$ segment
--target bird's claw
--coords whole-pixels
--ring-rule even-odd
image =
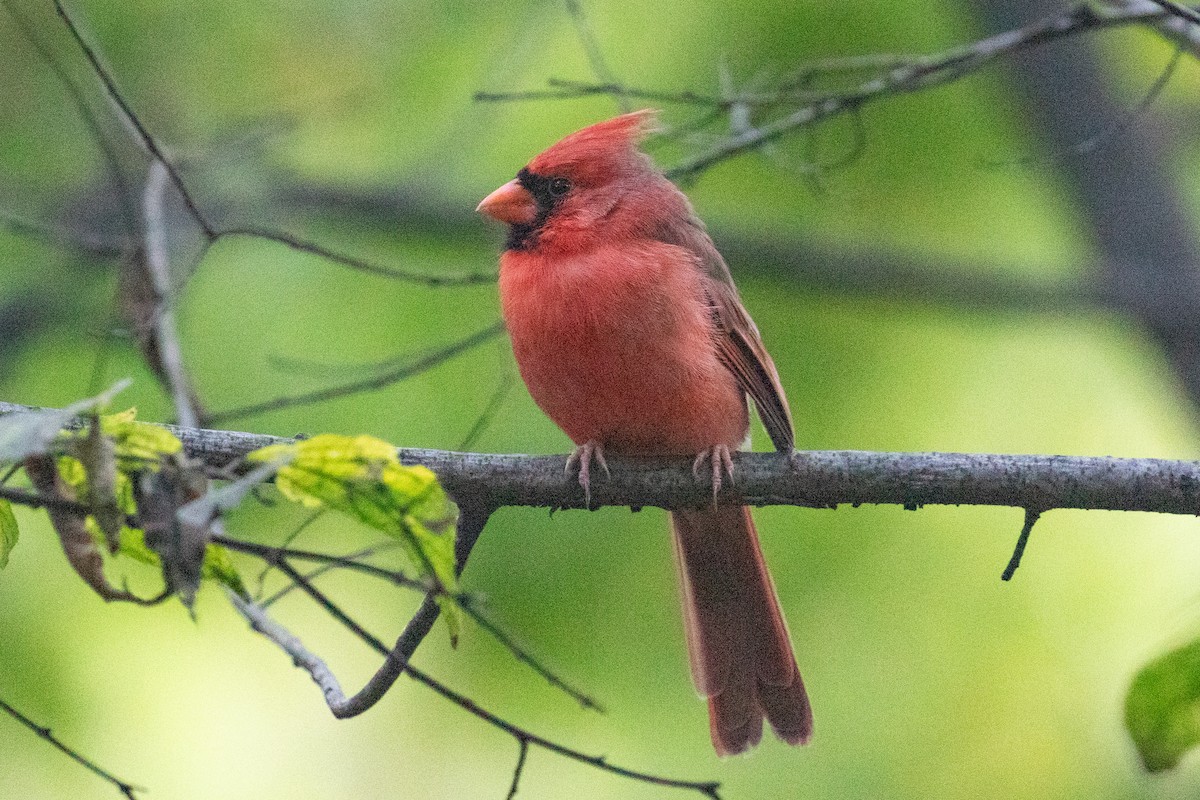
[[[574,468],[578,467],[578,481],[585,493],[585,507],[590,508],[590,466],[593,461],[602,468],[607,478],[611,478],[611,473],[604,457],[603,445],[595,440],[590,440],[584,444],[576,446],[572,453],[568,456],[565,467],[565,472],[570,473]]]
[[[728,476],[730,483],[734,482],[733,465],[730,448],[723,444],[718,444],[699,453],[694,460],[692,469],[694,477],[698,480],[702,479],[700,470],[706,461],[711,461],[711,475],[713,500],[714,508],[717,503],[717,496],[723,482],[722,477],[723,473]]]

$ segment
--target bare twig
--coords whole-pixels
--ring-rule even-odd
[[[129,800],[136,800],[136,792],[144,790],[112,774],[64,743],[53,734],[50,728],[38,724],[5,701],[0,698],[0,709],[60,751],[117,789],[119,793]]]
[[[215,229],[198,207],[173,163],[168,159],[156,140],[133,111],[118,89],[113,78],[101,63],[96,52],[87,42],[59,0],[52,0],[56,11],[74,40],[89,63],[93,72],[102,83],[107,95],[116,106],[123,117],[135,130],[142,146],[152,154],[155,160],[162,164],[186,205],[190,214],[201,228],[207,238],[212,239],[215,235]]]
[[[205,421],[211,423],[234,418],[239,418],[295,406],[312,404],[360,393],[381,389],[430,369],[501,334],[504,328],[502,323],[498,322],[490,326],[414,361],[403,364],[396,368],[359,380],[324,389],[292,395],[278,397],[274,399],[211,414]]]
[[[841,91],[814,93],[806,84],[782,86],[777,92],[738,94],[713,99],[710,106],[726,111],[738,104],[761,106],[800,102],[804,105],[764,124],[745,126],[699,154],[666,171],[672,179],[690,179],[718,163],[751,151],[755,151],[793,132],[841,114],[854,112],[871,102],[895,95],[925,90],[956,81],[1001,58],[1051,42],[1091,32],[1129,25],[1162,22],[1169,14],[1196,13],[1168,0],[1134,0],[1120,5],[1078,3],[1063,13],[936,54],[878,61],[878,74],[857,86]],[[703,99],[692,93],[653,92],[602,80],[598,85],[554,83],[556,92],[478,93],[476,99],[493,100],[561,99],[604,93],[616,96],[704,105]],[[872,64],[857,64],[855,69],[870,68]]]
[[[1095,133],[1072,145],[1063,155],[1088,155],[1096,151],[1107,142],[1127,132],[1147,114],[1153,104],[1161,95],[1174,76],[1185,50],[1181,44],[1177,44],[1176,48],[1168,62],[1136,104],[1125,112],[1121,117],[1103,127]],[[1035,157],[1017,159],[1015,163],[1024,164],[1034,164],[1042,160]],[[1005,162],[1000,162],[998,166],[1005,166]],[[1050,161],[1059,160],[1051,157]]]
[[[235,551],[254,555],[276,569],[283,569],[287,559],[321,562],[322,568],[302,577],[309,583],[325,570],[346,569],[382,579],[400,587],[417,590],[428,595],[402,637],[395,663],[375,677],[376,687],[360,701],[373,704],[391,685],[399,674],[394,668],[412,655],[432,626],[440,611],[435,600],[440,593],[431,592],[428,583],[408,577],[402,572],[359,561],[360,556],[378,552],[378,546],[347,556],[338,556],[284,547],[268,546],[218,535],[212,541]],[[511,653],[520,662],[526,665],[555,688],[567,694],[584,708],[604,711],[598,702],[543,665],[540,661],[514,641],[512,637],[482,612],[473,597],[464,593],[442,594],[454,602],[463,612]],[[486,520],[468,506],[460,515],[456,541],[461,558],[458,568],[459,573]],[[303,587],[294,581],[274,597],[259,602],[259,606],[266,610],[282,593]],[[292,570],[284,570],[291,577]]]
[[[333,555],[283,547],[274,547],[233,539],[228,536],[214,536],[211,541],[236,552],[252,554],[277,570],[288,559],[318,562],[321,566],[303,577],[307,583],[331,570],[348,570],[383,579],[400,587],[428,593],[428,585],[397,570],[389,570],[358,560],[378,552],[379,546],[369,547],[348,555]],[[521,662],[584,708],[603,712],[604,708],[593,698],[569,684],[526,650],[479,608],[473,596],[461,594],[447,595],[464,613]],[[301,587],[298,583],[291,582],[274,595],[258,602],[258,607],[265,610],[283,596]],[[470,531],[476,531],[474,538],[478,539],[481,528],[478,519],[467,516],[467,525],[461,524],[457,534],[470,537]],[[410,657],[425,634],[418,635],[419,627],[414,627],[404,641]],[[417,614],[423,618],[437,608],[437,603],[428,598]],[[433,625],[426,627],[423,620],[419,626],[427,632]]]
[[[552,78],[546,82],[552,89],[514,92],[493,92],[477,91],[472,98],[479,102],[510,102],[517,101],[574,99],[589,96],[609,94],[656,103],[673,103],[705,107],[721,104],[720,98],[689,90],[670,92],[623,86],[612,83],[590,83]]]
[[[347,700],[337,709],[333,709],[335,716],[344,717],[354,716],[368,710],[383,696],[405,670],[407,664],[440,615],[436,592],[427,591],[424,600],[387,655],[385,661],[358,694]],[[467,504],[461,506],[455,543],[456,553],[456,573],[460,575],[491,511],[490,507],[483,509]],[[315,589],[305,588],[311,595]]]
[[[604,757],[588,755],[535,734],[504,719],[485,709],[469,698],[453,690],[409,662],[400,669],[402,673],[422,684],[469,713],[512,736],[520,743],[539,747],[567,758],[622,777],[653,785],[693,791],[715,800],[720,800],[718,783],[678,780],[622,767],[609,763]],[[249,621],[253,629],[265,636],[286,652],[297,666],[304,668],[321,689],[331,709],[338,716],[335,706],[343,709],[347,701],[336,679],[324,661],[307,649],[300,640],[255,605],[229,593],[230,600]],[[332,616],[343,624],[372,649],[391,660],[391,653],[381,640],[366,631],[326,597],[305,582],[299,575],[300,587]]]
[[[1193,9],[1189,8],[1171,0],[1151,0],[1157,5],[1167,10],[1172,14],[1195,24],[1200,24],[1200,13]]]
[[[604,713],[604,707],[589,695],[565,682],[562,678],[544,666],[526,650],[513,640],[511,636],[490,619],[479,609],[474,607],[474,600],[469,597],[457,597],[459,607],[513,655],[520,662],[527,666],[553,686],[573,698],[582,708]]]
[[[84,503],[58,496],[39,493],[21,489],[4,486],[0,486],[0,498],[24,507],[53,509],[68,513],[85,516],[91,512],[91,507]],[[19,468],[20,464],[14,465],[13,470]]]
[[[63,227],[26,220],[4,211],[0,211],[0,227],[18,235],[39,239],[76,250],[81,253],[101,258],[111,258],[121,255],[125,248],[121,243],[107,241],[98,237],[76,232]]]
[[[78,116],[90,133],[94,143],[99,150],[128,235],[133,235],[138,229],[138,219],[131,197],[131,192],[116,151],[105,135],[93,109],[86,100],[82,91],[51,52],[22,13],[18,12],[12,0],[0,0],[18,27],[23,38],[53,73],[68,96]]]
[[[386,550],[403,547],[403,543],[395,540],[390,540],[368,547],[362,548],[343,557],[357,563],[364,563],[360,559],[368,558]],[[295,583],[288,582],[271,595],[255,600],[262,609],[268,609],[298,588]],[[304,574],[306,580],[313,582],[324,574],[341,569],[342,565],[335,561],[329,561]],[[271,569],[272,565],[269,562],[263,572],[264,575]],[[386,580],[394,582],[390,576]],[[396,571],[400,575],[404,574]]]
[[[509,791],[507,795],[507,800],[513,800],[517,795],[519,783],[521,777],[526,763],[528,752],[528,741],[519,737],[517,740],[519,749],[517,761],[513,771],[513,775]]]
[[[1040,516],[1040,511],[1033,508],[1026,508],[1023,526],[1009,562],[1002,575],[1002,580],[1007,581],[1011,580],[1020,564],[1033,528]]]
[[[458,286],[490,283],[496,281],[496,273],[492,270],[472,272],[437,274],[419,273],[381,265],[356,257],[337,252],[321,245],[280,232],[253,227],[237,227],[216,231],[210,239],[215,242],[220,239],[243,237],[251,237],[284,245],[296,251],[315,255],[326,260],[361,272],[431,287]]]
[[[249,542],[224,535],[212,536],[212,542],[223,546],[231,550],[255,556],[273,567],[278,568],[287,563],[288,559],[314,562],[335,568],[351,570],[385,580],[392,584],[424,593],[430,588],[424,581],[409,577],[397,570],[389,570],[357,559],[356,554],[341,556],[286,547],[279,547]],[[303,576],[307,580],[314,576]]]
[[[486,406],[476,419],[471,428],[463,438],[456,449],[461,450],[470,450],[482,434],[486,431],[515,382],[512,370],[506,370]]]
[[[910,63],[898,66],[847,91],[835,93],[769,122],[723,140],[708,150],[667,171],[668,176],[677,179],[690,178],[720,162],[749,151],[757,149],[796,130],[835,116],[857,110],[868,103],[889,96],[933,88],[959,79],[1000,58],[1055,41],[1089,32],[1158,20],[1167,13],[1153,0],[1137,0],[1118,6],[1079,3],[1065,12],[1022,27],[996,34],[942,53],[915,59]]]
[[[164,194],[170,172],[165,162],[156,160],[151,163],[145,185],[142,208],[145,234],[144,263],[153,290],[154,308],[152,313],[154,346],[152,352],[157,358],[157,364],[152,365],[161,376],[171,397],[178,423],[184,427],[196,427],[202,414],[188,374],[184,368],[182,349],[176,328],[171,296],[170,258],[165,219]]]
[[[425,275],[374,264],[362,259],[338,253],[323,246],[282,233],[253,227],[218,228],[205,214],[174,163],[167,156],[163,148],[120,91],[115,80],[102,63],[96,51],[86,40],[59,0],[52,0],[57,13],[120,115],[135,131],[139,143],[166,172],[171,183],[179,194],[189,214],[204,234],[207,248],[220,239],[241,236],[247,236],[280,243],[299,251],[317,255],[329,261],[361,271],[430,286],[453,286],[494,281],[495,272],[466,273],[454,275]],[[99,144],[107,149],[106,140],[93,120],[93,134]],[[119,194],[125,199],[129,192],[120,178],[116,167]],[[61,76],[68,88],[78,92],[70,81]],[[86,115],[86,106],[79,97],[77,103]]]
[[[599,82],[615,87],[616,100],[623,113],[632,110],[626,96],[604,56],[598,40],[583,9],[581,0],[564,0],[568,12],[575,27],[594,75]]]
[[[326,509],[321,508],[312,512],[300,524],[290,531],[279,546],[284,547],[289,546],[301,533],[325,514]],[[264,560],[264,565],[256,580],[259,590],[257,594],[261,595],[266,578],[273,568],[270,560]],[[269,601],[258,599],[263,608],[267,608],[295,586],[290,584]],[[336,566],[336,564],[323,564],[318,570]],[[315,574],[311,574],[307,577],[312,578]],[[350,558],[356,558],[356,555],[351,555]]]

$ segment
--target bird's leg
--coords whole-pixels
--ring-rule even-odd
[[[605,460],[603,444],[595,440],[590,440],[583,444],[576,446],[566,461],[565,470],[569,474],[577,465],[578,469],[578,481],[585,493],[585,507],[590,508],[590,467],[592,460],[601,467],[607,477],[611,478],[611,474]]]
[[[700,469],[706,461],[711,460],[711,477],[714,508],[717,503],[717,495],[722,485],[722,474],[727,475],[731,483],[733,482],[733,466],[730,448],[724,444],[717,444],[710,448],[702,451],[697,455],[693,463],[692,473],[697,479],[701,479]]]

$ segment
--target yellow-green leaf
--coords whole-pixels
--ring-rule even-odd
[[[12,510],[11,505],[7,500],[0,499],[0,570],[7,565],[10,553],[17,543],[18,537],[18,528],[15,516]]]
[[[101,417],[101,432],[113,440],[117,458],[123,469],[156,469],[161,456],[182,453],[182,442],[164,427],[136,421],[136,407],[122,412]]]
[[[1164,655],[1143,668],[1133,680],[1126,701],[1126,726],[1147,769],[1153,772],[1173,768],[1183,755],[1200,743],[1200,639]]]
[[[229,553],[225,548],[214,544],[210,544],[206,547],[201,572],[201,579],[214,580],[224,585],[241,596],[247,597],[248,593],[242,580],[234,565]],[[118,554],[151,566],[161,567],[162,561],[158,554],[146,544],[143,530],[136,528],[127,528],[122,529]]]
[[[454,522],[456,511],[433,475],[426,467],[401,465],[393,445],[373,437],[324,434],[291,444],[272,445],[249,454],[248,460],[281,463],[274,483],[286,498],[312,508],[332,508],[399,539],[417,570],[449,594],[457,591],[454,551]],[[457,633],[458,611],[450,601],[442,604],[453,637]]]
[[[206,549],[202,570],[202,578],[216,580],[241,597],[245,599],[249,598],[249,594],[235,567],[227,549],[219,545],[209,544]]]

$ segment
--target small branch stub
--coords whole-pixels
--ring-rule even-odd
[[[1041,511],[1031,508],[1025,508],[1024,523],[1010,560],[1001,577],[1002,581],[1010,581],[1019,567],[1033,528],[1040,517]]]

